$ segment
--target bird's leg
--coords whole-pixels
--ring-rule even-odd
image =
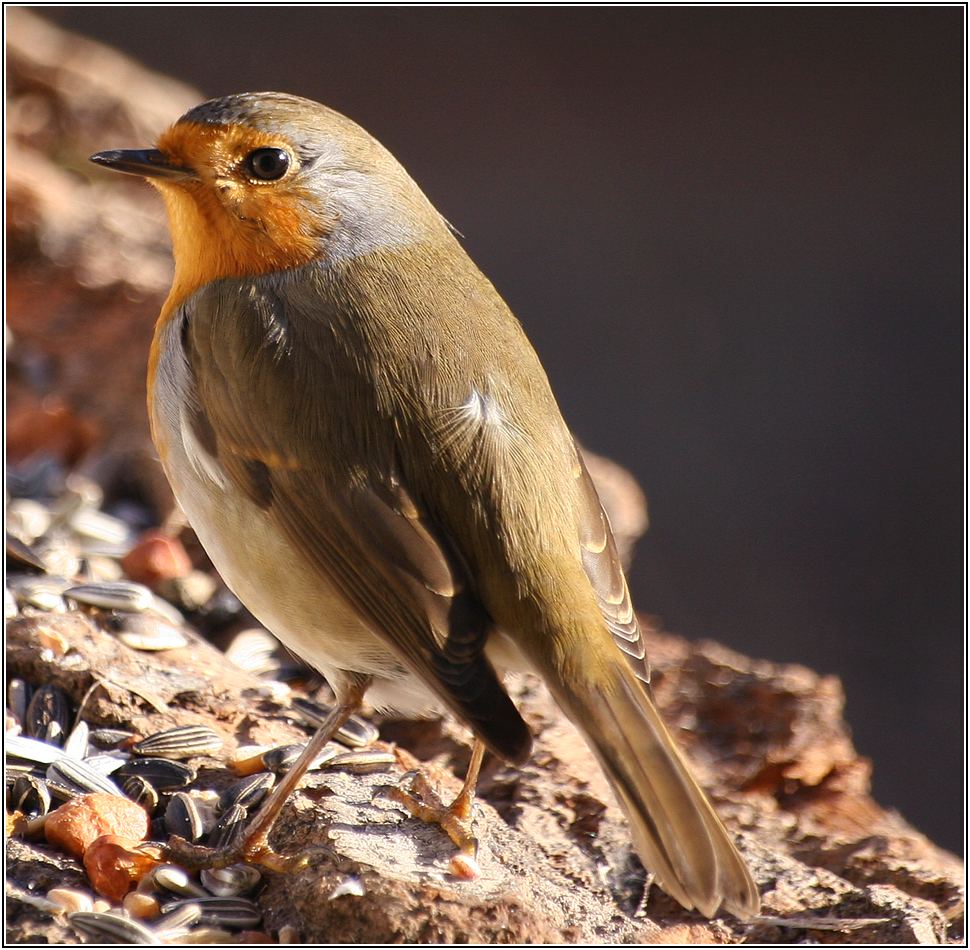
[[[471,760],[460,792],[450,805],[445,805],[426,778],[420,773],[416,773],[412,779],[410,792],[398,787],[390,787],[385,791],[389,797],[402,806],[414,817],[426,822],[438,824],[444,830],[459,849],[458,854],[451,859],[451,872],[470,881],[480,874],[477,862],[478,841],[471,831],[471,822],[476,786],[485,751],[485,745],[476,738],[473,745]]]
[[[240,843],[221,849],[214,849],[192,844],[176,836],[167,844],[168,859],[194,869],[224,867],[243,861],[260,864],[272,870],[287,870],[302,863],[302,858],[288,859],[273,851],[268,840],[268,835],[285,803],[302,779],[312,763],[335,734],[360,707],[368,681],[355,682],[351,687],[342,691],[343,695],[313,736],[299,757],[289,769],[246,828]]]

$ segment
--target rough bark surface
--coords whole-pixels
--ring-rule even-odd
[[[869,796],[869,765],[853,748],[844,720],[841,684],[800,667],[750,660],[713,643],[692,644],[669,634],[647,631],[658,702],[751,863],[763,897],[763,916],[755,921],[702,920],[647,884],[620,814],[590,752],[538,681],[525,676],[515,683],[515,697],[537,737],[535,754],[521,771],[486,761],[477,816],[483,876],[470,884],[447,874],[451,845],[439,830],[407,817],[377,793],[419,764],[443,788],[456,790],[469,754],[466,733],[452,721],[383,721],[380,732],[400,763],[388,774],[315,773],[286,809],[273,837],[279,851],[311,854],[310,866],[295,874],[270,876],[259,896],[267,932],[289,924],[308,942],[657,943],[815,942],[963,942],[963,866]],[[153,319],[168,286],[171,267],[160,203],[141,183],[103,176],[86,158],[99,149],[145,144],[201,95],[95,44],[61,33],[21,8],[8,15],[8,319],[12,334],[9,399],[11,459],[31,456],[41,417],[64,424],[63,456],[104,469],[119,458],[129,479],[132,466],[161,511],[168,505],[168,490],[149,456],[144,405],[144,372]],[[97,616],[74,613],[15,618],[8,627],[8,672],[34,684],[57,683],[83,708],[90,723],[129,725],[144,734],[174,724],[205,721],[234,744],[273,744],[307,737],[286,706],[202,639],[189,648],[148,655],[125,647],[101,626]],[[81,865],[42,842],[15,838],[8,845],[8,941],[71,943],[77,935],[29,901],[29,894],[85,880]],[[642,494],[611,462],[589,464],[626,550],[646,524]],[[218,788],[230,780],[221,760],[200,760],[200,782]],[[59,656],[41,643],[44,630],[62,635],[70,648]],[[70,423],[73,410],[91,422]],[[351,877],[361,885],[340,895]]]

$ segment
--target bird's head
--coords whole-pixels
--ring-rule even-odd
[[[91,157],[99,165],[144,177],[163,193],[168,211],[176,264],[174,295],[182,299],[203,283],[224,277],[260,274],[304,265],[314,260],[335,261],[434,238],[446,225],[394,157],[356,123],[316,102],[287,94],[266,92],[241,94],[208,101],[190,110],[160,136],[154,149],[103,151]]]

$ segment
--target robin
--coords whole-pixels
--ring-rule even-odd
[[[149,408],[153,438],[176,497],[225,582],[264,625],[326,676],[338,699],[334,710],[247,830],[245,843],[223,859],[266,858],[272,821],[311,760],[367,696],[372,705],[419,717],[450,710],[476,737],[463,793],[445,810],[422,785],[397,796],[421,816],[439,819],[458,844],[465,873],[474,874],[474,839],[466,827],[484,750],[522,765],[531,752],[530,732],[502,685],[504,671],[533,670],[589,742],[629,819],[636,850],[661,887],[684,906],[712,917],[721,907],[742,918],[758,913],[759,897],[752,875],[672,739],[654,705],[641,635],[606,516],[537,356],[509,308],[464,251],[445,220],[391,154],[354,122],[316,102],[270,91],[217,98],[187,111],[150,149],[100,152],[93,162],[145,178],[161,192],[167,208],[175,258],[174,282],[157,324],[148,365]]]

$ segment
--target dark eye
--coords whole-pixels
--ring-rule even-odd
[[[284,149],[270,147],[255,150],[245,158],[245,166],[253,177],[261,180],[270,181],[281,179],[288,169],[290,164],[290,156]]]

